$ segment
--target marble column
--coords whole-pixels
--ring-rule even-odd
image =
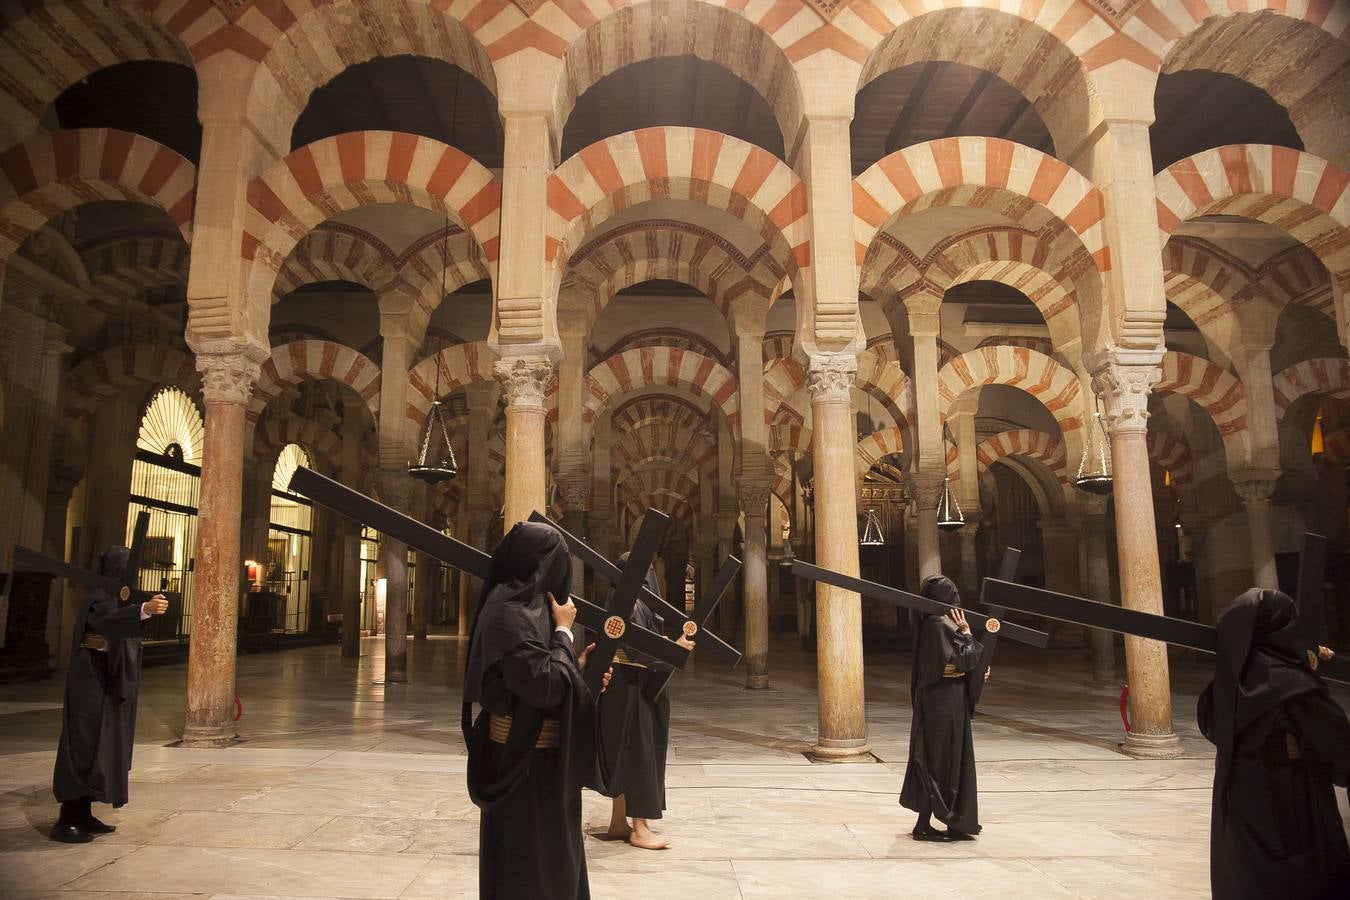
[[[1253,586],[1266,589],[1279,589],[1275,557],[1271,501],[1276,488],[1278,472],[1248,472],[1235,473],[1233,484],[1246,509],[1250,546]]]
[[[509,531],[516,523],[527,520],[533,511],[546,511],[547,468],[545,446],[545,392],[554,371],[553,361],[544,356],[502,358],[494,364],[494,372],[504,388],[506,399],[506,472],[504,530]]]
[[[1104,603],[1114,603],[1108,552],[1107,501],[1105,497],[1088,496],[1079,499],[1083,514],[1081,523],[1083,571],[1082,579],[1088,599]],[[1115,640],[1114,633],[1099,629],[1090,629],[1090,640],[1092,659],[1092,679],[1094,683],[1106,685],[1117,683]]]
[[[849,353],[816,356],[810,360],[807,382],[812,408],[816,565],[855,576],[859,573],[854,430],[850,389],[856,374],[856,355]],[[864,696],[861,601],[859,595],[823,584],[816,584],[819,735],[813,754],[824,760],[858,759],[871,752],[867,737]]]
[[[361,526],[344,517],[335,518],[342,558],[341,583],[342,598],[339,607],[343,615],[341,655],[345,658],[360,658],[362,597],[365,588],[361,579],[360,542]],[[340,451],[339,480],[347,486],[360,489],[363,458],[364,420],[354,401],[343,400],[344,412],[341,429],[342,442]]]
[[[910,478],[915,510],[916,542],[920,581],[931,576],[943,574],[940,543],[940,532],[937,526],[937,513],[943,486],[943,475],[934,473],[916,473]]]
[[[466,489],[464,523],[464,540],[478,548],[491,552],[488,533],[493,515],[488,450],[498,399],[497,383],[484,381],[468,385],[465,390],[469,409]],[[462,572],[461,596],[465,598],[458,630],[461,636],[467,636],[470,632],[482,582]]]
[[[407,560],[408,548],[406,544],[381,533],[379,542],[378,561],[380,576],[386,581],[385,649],[385,669],[384,682],[389,683],[404,683],[408,681],[407,662],[408,607],[409,601]],[[412,483],[404,468],[382,469],[377,476],[377,487],[380,502],[406,515],[410,510]]]
[[[768,662],[769,610],[766,538],[767,534],[767,506],[770,490],[766,483],[745,482],[738,485],[739,499],[744,521],[743,564],[742,572],[744,593],[746,637],[745,641],[746,687],[752,690],[769,688]]]
[[[1105,400],[1105,417],[1111,440],[1119,580],[1122,606],[1158,615],[1163,613],[1161,581],[1147,443],[1148,395],[1160,376],[1157,354],[1138,354],[1138,361],[1110,358],[1095,367],[1094,386]],[[1172,728],[1172,710],[1167,649],[1163,643],[1126,635],[1125,644],[1132,730],[1126,737],[1124,751],[1133,756],[1151,758],[1174,758],[1182,753],[1180,742]]]
[[[586,504],[589,494],[589,475],[583,471],[578,473],[574,470],[565,474],[559,473],[559,488],[564,500],[565,508],[562,525],[569,533],[587,539],[587,523]],[[572,561],[571,592],[579,596],[585,595],[585,568],[580,558],[574,555]]]
[[[241,505],[247,405],[259,375],[261,362],[269,355],[263,347],[238,347],[229,352],[198,352],[196,361],[203,378],[205,422],[187,684],[186,713],[183,744],[190,747],[214,747],[232,743],[237,735],[232,719],[235,690],[235,658],[242,559],[240,553]]]

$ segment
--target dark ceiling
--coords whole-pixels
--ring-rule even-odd
[[[503,135],[495,98],[482,83],[459,67],[443,61],[408,55],[375,59],[350,67],[314,92],[293,127],[291,149],[338,134],[366,130],[388,130],[421,135],[458,148],[487,167],[497,169],[502,167]]]
[[[187,66],[163,61],[136,61],[117,64],[97,71],[66,89],[53,103],[57,124],[62,129],[93,128],[115,128],[150,138],[171,148],[195,164],[199,161],[203,130],[196,115],[198,86],[195,72]]]
[[[688,54],[640,61],[604,77],[580,96],[563,130],[561,159],[565,159],[594,142],[613,135],[650,126],[693,126],[726,133],[761,147],[781,159],[785,158],[784,137],[769,105],[755,89],[723,67]]]
[[[951,136],[984,136],[1005,138],[1054,155],[1054,143],[1039,114],[1015,88],[990,72],[957,63],[931,62],[899,67],[872,81],[858,95],[850,132],[855,176],[891,152],[917,143]]]
[[[1195,70],[1160,75],[1155,92],[1155,120],[1149,131],[1155,172],[1197,152],[1229,144],[1252,143],[1272,144],[1302,150],[1303,144],[1286,110],[1262,90],[1234,76],[1205,70]]]

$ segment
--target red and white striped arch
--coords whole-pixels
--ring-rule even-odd
[[[722,412],[734,429],[739,422],[740,414],[737,381],[730,371],[704,355],[671,348],[645,347],[626,351],[603,361],[590,370],[585,381],[585,400],[582,411],[583,422],[590,428],[598,412],[621,395],[646,388],[673,388],[687,393],[698,399],[708,399]]]
[[[727,212],[755,227],[781,258],[776,262],[792,273],[810,264],[809,230],[806,214],[806,187],[788,166],[761,148],[717,132],[685,127],[654,127],[616,135],[590,145],[559,166],[548,179],[546,220],[545,259],[556,264],[566,261],[591,231],[620,210],[653,199],[689,200]]]
[[[1169,473],[1173,484],[1180,488],[1190,487],[1194,482],[1193,458],[1189,448],[1178,436],[1151,426],[1147,433],[1147,447],[1150,460]]]
[[[1273,391],[1277,414],[1281,419],[1293,401],[1305,395],[1317,394],[1343,398],[1350,396],[1350,360],[1339,358],[1320,358],[1303,361],[1280,371],[1273,377]]]
[[[150,139],[111,129],[77,129],[42,134],[0,153],[0,266],[8,259],[31,233],[62,212],[90,202],[106,200],[139,202],[162,209],[180,231],[184,241],[190,242],[196,177],[196,167],[172,150]]]
[[[1082,393],[1079,380],[1072,371],[1062,366],[1050,357],[1023,347],[1000,345],[982,348],[959,355],[946,364],[938,373],[938,397],[940,414],[946,419],[953,403],[971,388],[992,384],[999,384],[1019,388],[1041,402],[1055,419],[1066,436],[1080,427],[1082,420]]]
[[[859,440],[856,446],[856,466],[859,476],[865,473],[888,456],[904,452],[904,440],[902,428],[890,427],[873,432]]]
[[[1045,466],[1062,487],[1068,483],[1067,456],[1064,441],[1058,436],[1035,429],[1011,429],[993,435],[978,444],[976,448],[977,471],[979,477],[983,477],[993,463],[1007,457],[1015,457],[1034,461]],[[949,477],[959,481],[959,465],[948,462]]]
[[[496,76],[486,49],[473,33],[475,24],[481,29],[492,6],[505,7],[509,5],[438,0],[265,0],[245,10],[233,30],[234,49],[257,62],[246,106],[248,119],[277,156],[290,147],[293,125],[314,91],[346,69],[375,58],[414,55],[453,63],[496,94]],[[519,10],[510,10],[507,20],[520,20]]]
[[[770,451],[775,454],[790,453],[801,454],[810,452],[812,435],[810,426],[802,415],[790,406],[785,405],[779,411],[770,427]]]
[[[904,428],[912,421],[916,410],[913,383],[900,366],[899,360],[891,355],[894,346],[882,344],[858,353],[858,369],[855,381],[855,386],[877,400],[900,428]]]
[[[697,504],[699,499],[699,483],[677,468],[650,468],[636,471],[616,483],[616,488],[621,495],[627,493],[639,500],[649,496],[664,494],[669,494],[682,498],[692,506]]]
[[[354,349],[331,341],[306,340],[292,342],[273,348],[271,357],[263,363],[259,380],[246,413],[250,421],[257,422],[273,398],[289,387],[308,381],[332,380],[350,387],[364,400],[373,420],[378,421],[379,415],[381,371],[375,363]]]
[[[1267,145],[1230,145],[1206,151],[1176,162],[1155,176],[1158,220],[1163,244],[1182,222],[1201,215],[1225,214],[1255,219],[1282,229],[1313,251],[1334,277],[1345,283],[1350,281],[1350,173],[1315,156],[1292,149]]]
[[[188,248],[178,234],[141,234],[119,238],[82,250],[81,255],[89,276],[89,293],[94,303],[106,308],[137,298],[148,288],[169,285],[186,286],[188,271]]]
[[[405,416],[420,427],[425,421],[435,397],[438,371],[441,397],[445,397],[469,384],[494,380],[493,363],[496,357],[484,340],[447,347],[415,364],[408,372],[409,391]]]
[[[428,138],[403,133],[368,131],[339,135],[299,148],[250,182],[241,254],[251,265],[248,287],[253,297],[271,297],[277,273],[298,242],[323,222],[349,209],[381,203],[417,206],[447,215],[473,235],[494,270],[497,256],[502,185],[490,171],[457,149]]]
[[[804,368],[794,357],[789,356],[766,360],[763,371],[764,415],[766,424],[772,426],[782,407],[792,399],[795,394],[806,385],[806,373]]]
[[[1230,466],[1245,463],[1247,451],[1247,405],[1244,385],[1227,371],[1209,360],[1175,351],[1167,351],[1160,364],[1161,380],[1152,388],[1155,394],[1173,393],[1187,397],[1208,413],[1223,441]]]
[[[175,386],[191,393],[200,382],[193,358],[168,346],[160,344],[132,344],[110,348],[85,358],[66,375],[62,393],[65,415],[72,420],[84,420],[93,415],[100,405],[129,387]]]
[[[393,278],[392,253],[371,235],[352,228],[321,226],[305,235],[291,251],[276,277],[272,294],[274,303],[305,285],[328,281],[345,281],[360,285],[378,293],[384,284]]]
[[[1319,312],[1334,320],[1335,314],[1333,291],[1327,271],[1315,254],[1304,245],[1297,245],[1280,252],[1262,264],[1254,277],[1277,302],[1302,305]]]
[[[40,3],[11,1],[0,6],[0,148],[6,148],[28,138],[37,128],[44,111],[65,89],[98,70],[125,62],[153,59],[193,67],[193,61],[185,43],[186,35],[174,33],[182,16],[174,16],[182,0],[110,3],[105,0],[49,0]],[[224,17],[209,4],[198,4],[215,24],[224,24]]]
[[[326,464],[329,472],[334,471],[340,464],[342,440],[337,433],[313,420],[299,416],[289,415],[273,416],[264,416],[255,432],[253,454],[258,457],[274,460],[284,447],[292,443],[302,446],[311,457]]]
[[[1169,54],[1182,39],[1195,34],[1204,23],[1218,26],[1231,25],[1235,13],[1271,11],[1278,14],[1270,17],[1277,23],[1286,18],[1313,24],[1342,41],[1350,39],[1350,10],[1341,4],[1324,0],[1189,0],[1183,3],[1162,3],[1154,1],[1141,5],[1121,23],[1122,32],[1137,40],[1160,60]],[[1234,49],[1228,63],[1248,64],[1268,50],[1268,42],[1257,40],[1231,41],[1224,46],[1242,47],[1240,51]],[[1185,60],[1168,60],[1164,70],[1172,71],[1178,68],[1197,68],[1202,66],[1185,64]],[[1197,50],[1204,52],[1204,44],[1212,42],[1200,34]],[[1218,60],[1207,61],[1203,67],[1212,68]]]
[[[920,143],[887,155],[853,180],[854,231],[857,257],[860,266],[878,233],[898,217],[939,205],[997,208],[1020,226],[1047,236],[1056,232],[1073,234],[1101,272],[1111,267],[1102,224],[1105,206],[1100,191],[1085,177],[1054,157],[1004,139],[981,137],[953,137]],[[1017,209],[1005,202],[1010,195],[1033,201],[1034,206]]]

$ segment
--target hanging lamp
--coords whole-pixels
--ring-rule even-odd
[[[944,473],[942,487],[936,512],[937,526],[940,530],[951,532],[959,530],[965,526],[965,519],[959,504],[951,488],[948,476]],[[946,457],[946,448],[949,443],[954,446],[955,442],[951,438],[947,422],[943,420],[944,461]]]
[[[873,547],[884,546],[885,542],[879,519],[875,510],[869,508],[866,512],[863,533],[859,541],[860,546]]]
[[[1078,489],[1087,493],[1102,496],[1112,493],[1113,483],[1109,454],[1110,447],[1109,438],[1101,421],[1100,398],[1096,400],[1097,408],[1094,412],[1089,428],[1074,485]]]
[[[449,435],[440,394],[440,352],[444,346],[439,346],[435,358],[436,378],[432,404],[421,440],[420,451],[417,462],[409,464],[407,471],[409,476],[431,485],[439,484],[453,479],[457,474],[457,464]],[[442,300],[446,294],[448,271],[448,242],[450,234],[450,223],[447,217],[445,236],[443,244]]]

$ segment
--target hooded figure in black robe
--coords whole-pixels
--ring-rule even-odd
[[[571,558],[559,532],[546,524],[518,523],[493,551],[491,575],[484,583],[468,651],[462,724],[469,753],[468,786],[471,799],[480,809],[479,881],[481,898],[564,900],[589,897],[581,818],[581,787],[604,788],[597,768],[593,698],[584,682],[579,655],[568,633],[555,629],[547,594],[566,604],[571,580]],[[470,721],[474,702],[483,707],[476,721]]]
[[[1304,898],[1350,897],[1350,851],[1337,806],[1334,785],[1346,786],[1350,767],[1350,723],[1314,670],[1299,626],[1297,608],[1290,597],[1278,591],[1253,589],[1240,596],[1218,621],[1218,648],[1215,678],[1202,694],[1198,706],[1199,727],[1217,749],[1211,821],[1211,886],[1215,900],[1239,900],[1285,896]]]
[[[653,700],[645,695],[648,680],[663,676],[671,668],[644,654],[625,649],[616,657],[612,680],[597,702],[599,725],[599,748],[608,786],[607,796],[617,798],[610,830],[611,838],[629,838],[625,817],[644,820],[661,819],[665,807],[665,772],[669,733],[670,707],[667,692],[663,691]],[[658,634],[662,632],[663,621],[639,597],[629,618],[629,622]],[[654,568],[648,568],[644,585],[660,597],[659,586]],[[617,561],[621,570],[628,561],[626,552]]]
[[[141,603],[124,603],[106,589],[92,589],[84,592],[72,636],[73,646],[65,690],[62,727],[53,776],[53,794],[62,805],[60,818],[52,830],[52,839],[73,843],[87,842],[91,834],[109,833],[116,830],[92,816],[91,803],[95,801],[121,807],[127,803],[142,655],[141,640],[143,616]],[[108,547],[99,559],[97,574],[119,581],[124,580],[131,552],[123,546]]]
[[[946,615],[923,615],[915,628],[911,679],[912,717],[909,757],[899,803],[920,816],[912,835],[919,840],[967,840],[979,833],[976,774],[970,722],[974,706],[970,689],[983,674],[979,668],[983,646]],[[958,607],[962,600],[953,582],[943,576],[931,576],[923,581],[921,595]],[[933,815],[949,827],[945,833],[930,826]]]

